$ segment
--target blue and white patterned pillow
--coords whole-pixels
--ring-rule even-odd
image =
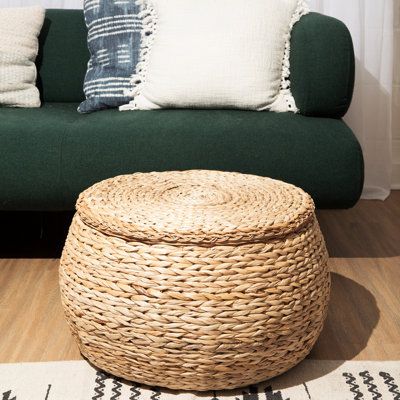
[[[138,62],[142,24],[140,13],[141,9],[139,4],[140,0],[85,0],[84,5],[85,20],[88,30],[88,47],[91,55],[84,83],[84,91],[86,98],[78,108],[79,112],[86,113],[107,108],[117,107],[130,101],[131,97],[127,94],[131,88],[130,81],[132,75]]]

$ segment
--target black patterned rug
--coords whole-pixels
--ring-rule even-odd
[[[330,361],[306,360],[283,376],[259,384],[235,390],[197,393],[172,391],[154,387],[148,387],[119,379],[94,368],[85,361],[77,361],[34,363],[0,364],[0,400],[201,400],[354,400],[400,400],[400,361],[377,362],[367,361]]]

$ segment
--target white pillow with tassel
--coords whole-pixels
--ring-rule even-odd
[[[142,4],[143,28],[140,60],[132,80],[132,89],[129,93],[134,99],[128,104],[120,107],[121,110],[148,110],[164,108],[232,108],[263,111],[270,110],[279,112],[290,111],[298,111],[290,90],[289,70],[290,38],[292,27],[308,10],[307,4],[301,0],[144,0]]]

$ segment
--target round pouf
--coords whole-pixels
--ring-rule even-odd
[[[257,383],[287,371],[307,355],[318,337],[326,315],[330,283],[326,248],[314,212],[313,202],[309,195],[297,187],[278,181],[257,176],[213,171],[185,171],[124,175],[97,183],[80,195],[60,264],[60,283],[62,300],[68,323],[83,355],[95,365],[112,374],[148,385],[187,390],[227,389]]]

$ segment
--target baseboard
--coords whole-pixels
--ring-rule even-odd
[[[391,186],[392,190],[400,190],[400,163],[395,163],[393,164],[392,177],[392,184]]]
[[[395,137],[394,139],[393,137],[392,148],[392,189],[395,190],[400,190],[400,137]]]

